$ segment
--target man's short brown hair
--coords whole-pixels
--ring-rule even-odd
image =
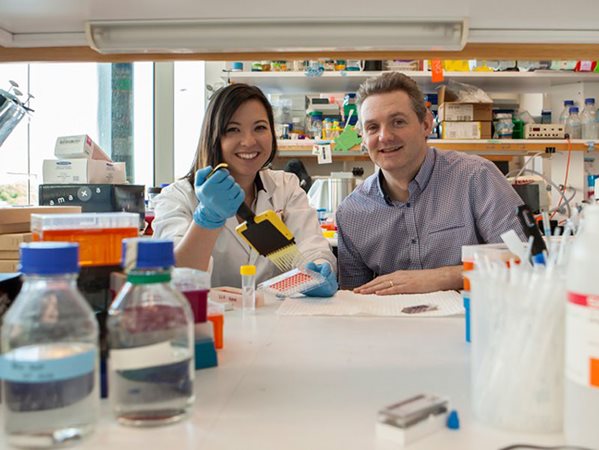
[[[411,78],[399,72],[384,72],[381,75],[367,79],[359,88],[357,94],[357,99],[358,111],[362,104],[369,96],[399,91],[405,92],[409,97],[411,101],[413,110],[422,124],[426,116],[427,112],[423,94],[416,82]]]

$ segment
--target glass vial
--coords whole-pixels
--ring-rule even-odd
[[[568,134],[570,139],[582,139],[582,127],[581,122],[579,116],[579,109],[576,105],[569,108],[569,116],[565,124],[565,133]]]
[[[57,242],[37,242],[20,245],[21,266],[24,282],[21,291],[4,317],[1,336],[2,356],[0,362],[2,377],[2,400],[4,433],[11,445],[32,448],[61,446],[79,441],[93,430],[97,419],[99,403],[98,378],[98,325],[91,308],[77,288],[78,258],[78,244]]]
[[[194,402],[194,359],[193,316],[185,296],[170,286],[171,268],[174,264],[173,241],[135,238],[123,240],[123,265],[127,274],[127,282],[117,296],[109,310],[107,322],[109,350],[108,362],[109,382],[109,398],[114,413],[121,424],[132,426],[153,426],[177,422],[187,415]]]
[[[256,267],[253,265],[243,265],[240,267],[240,271],[242,282],[242,311],[254,311],[256,307],[255,284]]]

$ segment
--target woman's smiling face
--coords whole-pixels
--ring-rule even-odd
[[[272,150],[273,132],[270,127],[267,112],[263,104],[258,100],[253,99],[245,102],[237,109],[226,126],[225,131],[221,138],[222,160],[229,165],[229,171],[235,178],[254,177],[259,170],[264,166],[271,156]]]

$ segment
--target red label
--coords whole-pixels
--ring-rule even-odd
[[[590,295],[580,294],[572,292],[567,292],[567,299],[569,303],[574,304],[581,306],[595,309],[599,309],[599,295]]]

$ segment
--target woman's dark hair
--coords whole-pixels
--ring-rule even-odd
[[[265,107],[272,135],[272,152],[264,167],[268,167],[272,163],[277,151],[277,144],[272,106],[261,90],[257,87],[239,83],[227,86],[218,90],[211,99],[205,114],[197,148],[193,163],[188,173],[184,177],[194,186],[195,173],[198,169],[209,165],[214,167],[223,161],[222,155],[221,140],[232,117],[240,106],[249,100],[258,100]]]

